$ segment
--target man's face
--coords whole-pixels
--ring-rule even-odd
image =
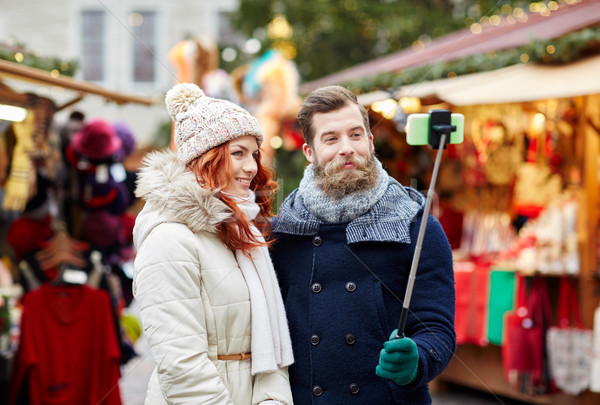
[[[305,144],[303,150],[307,159],[314,164],[315,181],[318,187],[330,198],[337,199],[357,191],[363,191],[373,188],[377,181],[377,173],[375,169],[374,148],[371,134],[364,127],[362,116],[357,107],[352,104],[339,110],[326,113],[315,114],[313,118],[313,125],[315,129],[315,134],[312,147]]]
[[[369,159],[374,150],[373,137],[364,125],[362,116],[357,106],[353,105],[348,105],[340,109],[326,113],[316,113],[313,117],[314,134],[312,148],[307,144],[303,144],[303,151],[308,161],[322,167],[337,158],[346,160],[342,166],[342,170],[354,169],[353,156],[358,156]]]

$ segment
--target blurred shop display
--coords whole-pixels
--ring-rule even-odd
[[[376,148],[389,171],[401,181],[425,190],[430,174],[426,169],[432,157],[407,145],[394,108],[402,109],[407,114],[435,109],[448,109],[465,115],[465,143],[448,147],[448,157],[440,170],[437,199],[431,211],[440,219],[454,250],[456,291],[456,328],[459,344],[456,361],[439,377],[439,381],[464,384],[533,403],[590,404],[599,399],[592,391],[593,379],[566,386],[571,377],[591,374],[591,361],[559,366],[546,360],[565,358],[555,351],[570,345],[564,336],[580,336],[588,342],[577,346],[586,353],[577,352],[579,357],[593,359],[596,355],[591,345],[593,314],[598,304],[598,256],[600,137],[600,82],[578,85],[600,67],[600,57],[594,56],[573,64],[549,68],[525,65],[456,79],[430,83],[389,93],[366,94],[361,97],[370,114]],[[582,321],[576,325],[582,333],[556,333],[557,306],[546,303],[556,302],[563,278],[573,284],[578,306],[575,310]],[[574,84],[567,92],[561,85],[564,80]],[[541,354],[528,360],[523,354],[532,355],[541,347]],[[519,333],[521,322],[532,323]],[[553,345],[547,345],[550,330]],[[533,325],[538,337],[531,337]],[[523,309],[531,315],[522,317]]]
[[[135,136],[125,122],[109,122],[100,117],[89,117],[72,107],[85,95],[95,95],[120,104],[130,102],[152,105],[150,100],[109,91],[89,83],[0,60],[0,139],[1,221],[4,241],[0,271],[0,403],[43,403],[53,398],[69,396],[76,403],[101,402],[121,404],[118,386],[120,367],[134,357],[135,323],[125,309],[132,301],[130,263],[133,258],[132,238],[135,173],[123,163],[136,149]],[[19,93],[4,81],[20,81],[39,86],[57,86],[74,93],[73,99],[62,106],[50,98],[31,93]],[[56,112],[70,107],[71,111],[65,123],[54,120]],[[42,345],[37,339],[44,336]]]

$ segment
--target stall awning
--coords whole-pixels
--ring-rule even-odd
[[[128,95],[113,91],[107,90],[93,83],[79,80],[65,76],[55,76],[49,72],[11,62],[0,60],[0,80],[5,79],[12,79],[50,86],[56,86],[82,94],[91,94],[103,97],[107,100],[118,104],[133,103],[148,105],[153,105],[154,103],[150,98]]]
[[[468,28],[447,35],[434,40],[425,49],[415,50],[410,48],[363,63],[310,82],[304,83],[300,88],[301,93],[307,93],[321,86],[343,83],[388,72],[395,72],[403,69],[433,64],[443,61],[449,61],[461,59],[473,55],[498,50],[513,48],[527,44],[534,38],[540,40],[558,38],[572,32],[596,25],[600,22],[600,1],[584,1],[578,4],[568,5],[561,5],[559,9],[546,16],[539,14],[529,14],[526,21],[511,23],[505,22],[497,26],[485,26],[480,34],[474,34]]]
[[[562,98],[593,94],[600,94],[600,55],[565,65],[553,66],[533,64],[516,65],[492,71],[461,76],[451,79],[443,79],[404,86],[394,93],[393,97],[397,99],[404,97],[417,97],[432,103],[443,101],[458,106],[479,105],[530,101],[557,98]],[[385,99],[390,97],[390,93],[379,91],[359,96],[359,101],[364,105],[369,105],[373,102]]]

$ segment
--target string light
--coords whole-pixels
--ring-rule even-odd
[[[10,121],[16,122],[20,122],[24,120],[27,114],[27,110],[24,108],[10,105],[0,104],[0,119]]]
[[[420,40],[415,40],[412,44],[412,49],[415,51],[419,51],[425,49],[425,44]]]
[[[372,110],[380,114],[387,119],[393,119],[398,103],[392,98],[374,102],[371,106],[371,110]]]
[[[399,101],[400,106],[406,114],[415,113],[420,111],[421,106],[421,102],[420,98],[416,97],[402,97]]]
[[[281,137],[279,136],[273,136],[270,140],[269,145],[274,149],[278,149],[282,147],[283,143],[283,141]]]
[[[550,1],[547,6],[549,10],[554,11],[558,10],[559,9],[559,5],[558,2],[554,1]]]
[[[470,29],[473,34],[479,34],[482,32],[482,28],[481,24],[477,23],[473,23],[475,24],[471,24]]]
[[[500,24],[502,20],[499,15],[494,15],[490,17],[489,20],[490,25],[495,26],[501,25]]]

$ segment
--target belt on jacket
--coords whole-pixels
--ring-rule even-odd
[[[249,351],[248,353],[244,353],[228,355],[218,355],[217,358],[219,360],[244,360],[249,359],[251,358],[251,354]]]

